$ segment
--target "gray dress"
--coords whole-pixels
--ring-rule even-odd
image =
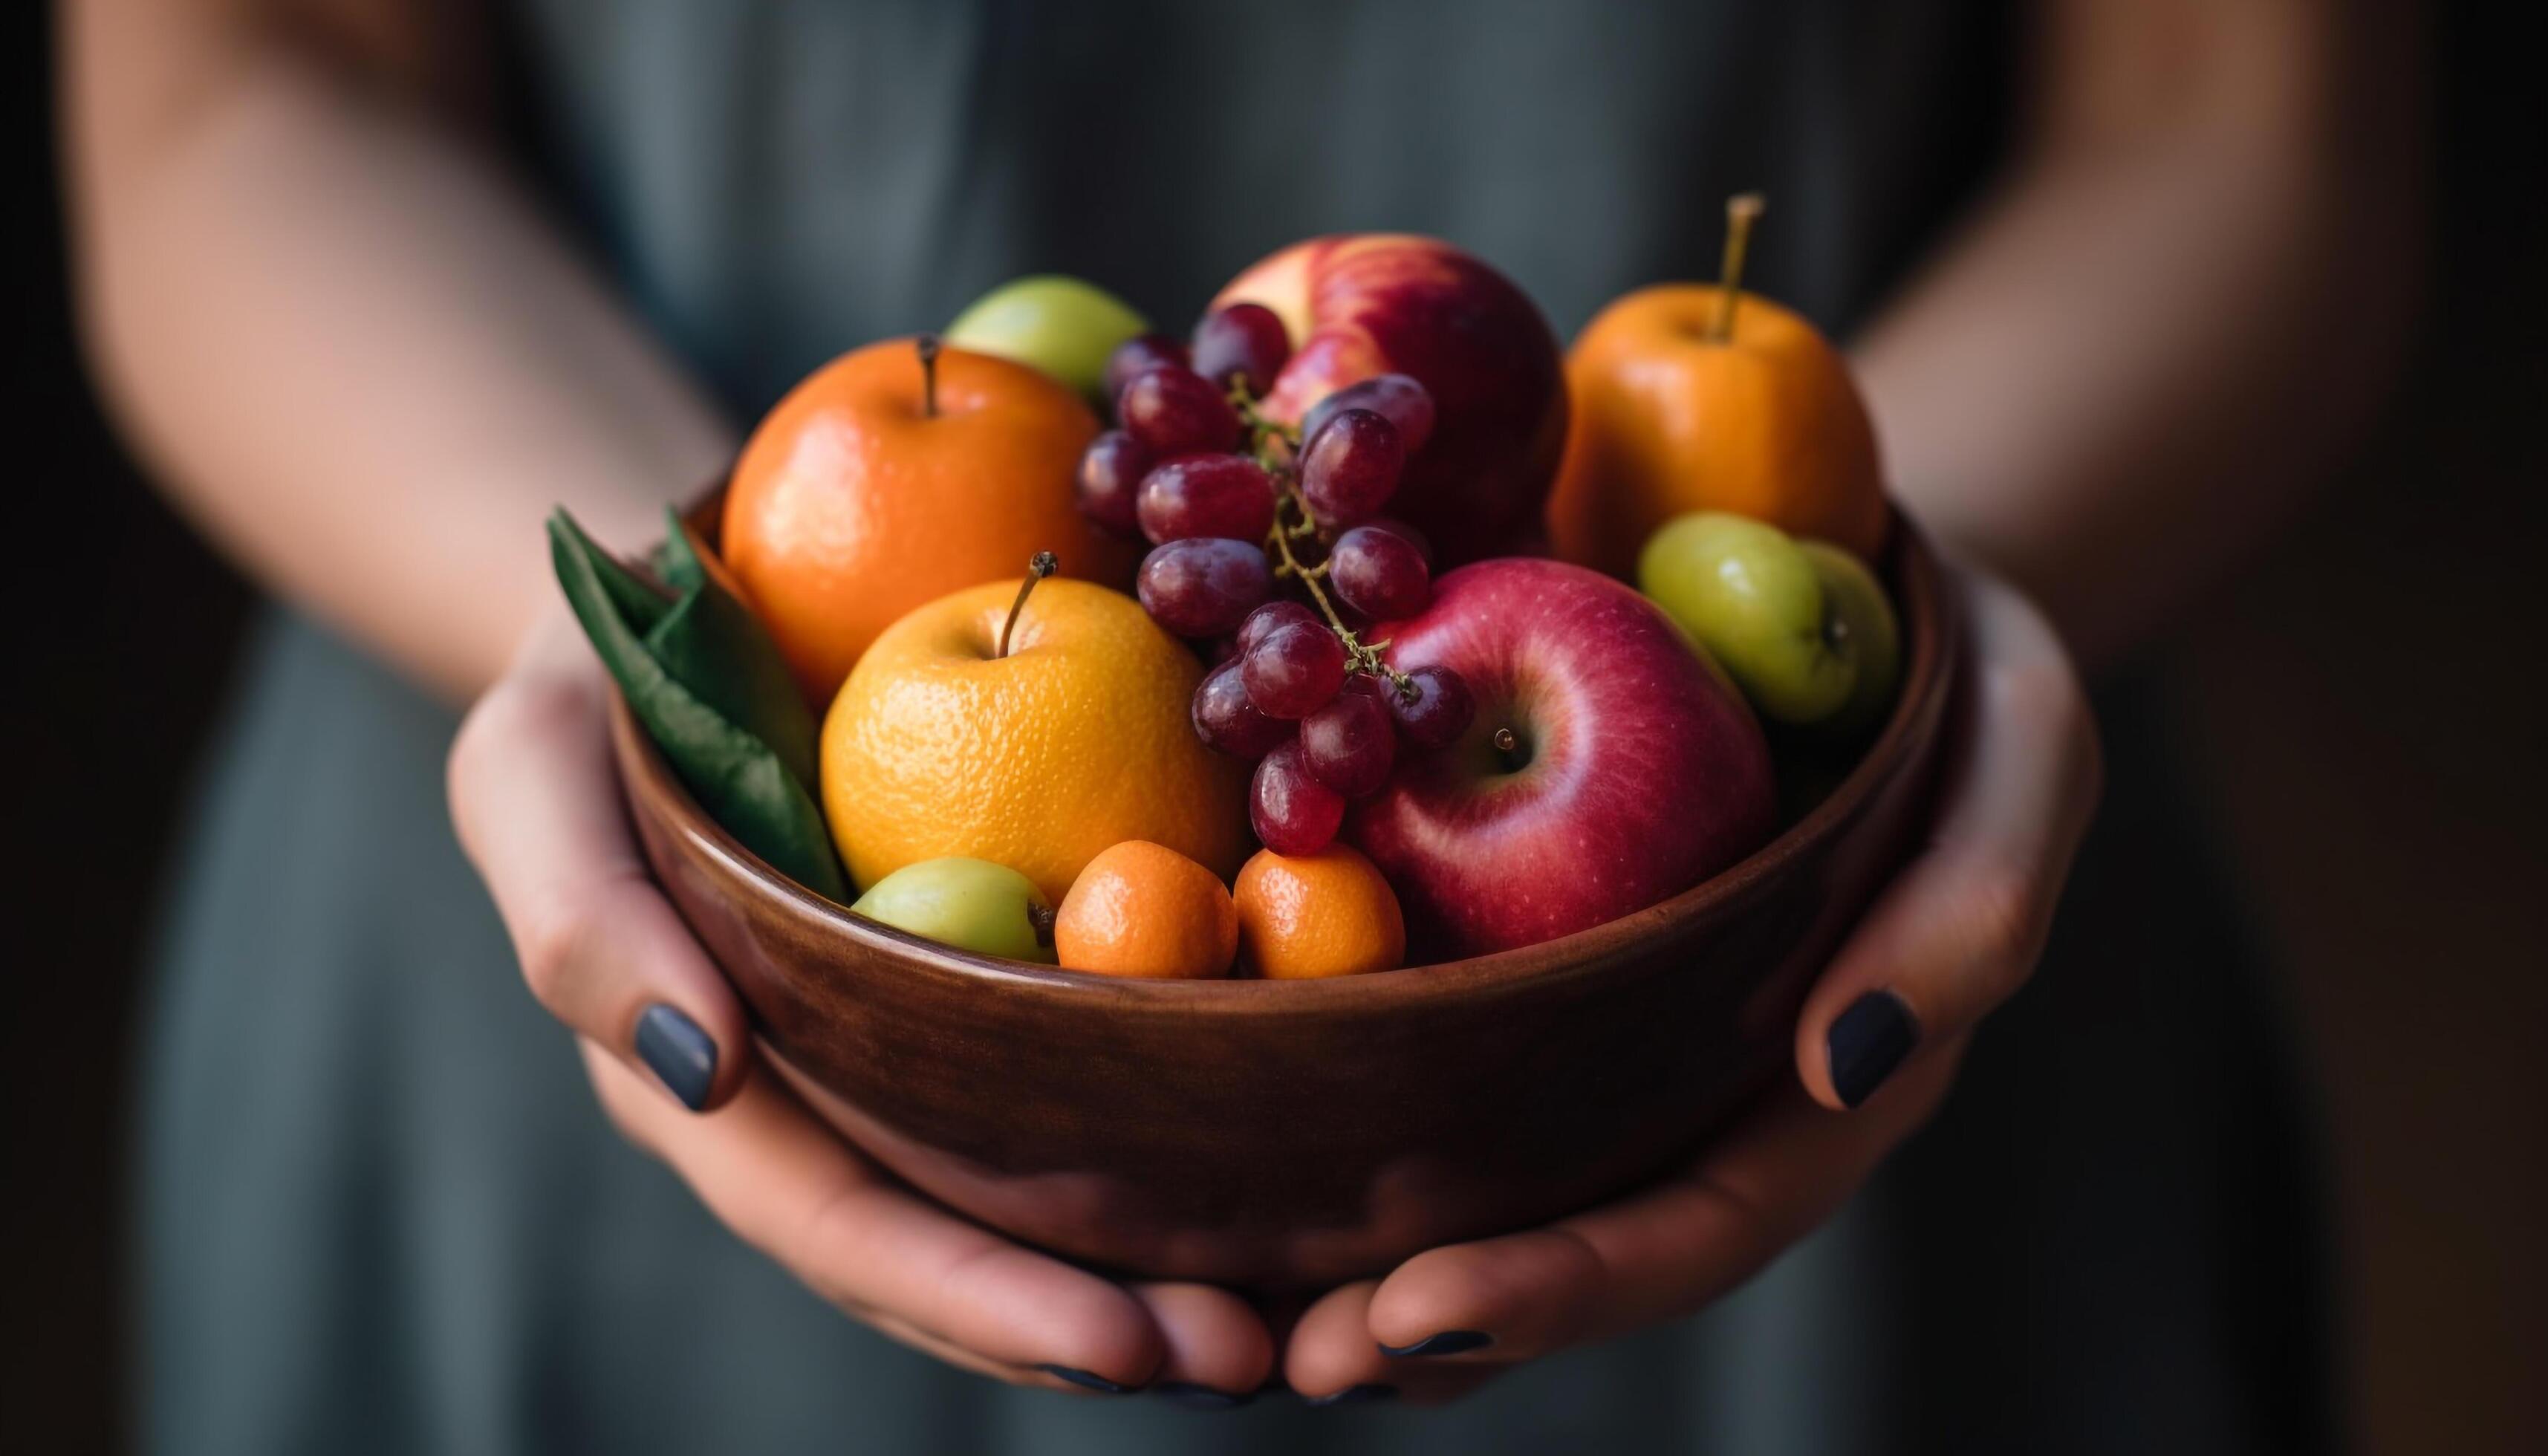
[[[147,1440],[165,1452],[733,1452],[2261,1450],[2323,1445],[2314,1228],[2272,1036],[2131,696],[2110,703],[2115,791],[2042,976],[1983,1036],[1951,1108],[1847,1213],[1699,1319],[1538,1363],[1450,1410],[1310,1410],[1277,1393],[1228,1414],[1001,1388],[908,1352],[835,1313],[724,1232],[669,1174],[619,1142],[594,1107],[566,1034],[533,1005],[448,828],[439,773],[454,719],[340,641],[282,614],[261,633],[213,763],[165,935],[143,1104],[141,1242]],[[869,338],[939,323],[980,289],[1021,271],[1069,270],[1113,284],[1162,320],[1187,320],[1220,280],[1275,245],[1326,229],[1406,228],[1453,237],[1511,271],[1569,334],[1615,292],[1708,267],[1728,192],[1769,191],[1756,282],[1841,329],[1881,299],[1992,161],[2007,90],[2003,17],[1963,4],[1122,4],[539,0],[513,16],[534,162],[636,306],[749,418],[815,363]]]

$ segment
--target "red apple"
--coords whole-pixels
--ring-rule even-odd
[[[1569,405],[1559,346],[1544,318],[1517,286],[1483,261],[1438,239],[1407,234],[1339,234],[1297,243],[1255,264],[1223,290],[1213,309],[1242,302],[1260,303],[1282,318],[1294,349],[1262,407],[1274,419],[1295,424],[1329,392],[1375,375],[1395,372],[1414,377],[1432,396],[1437,417],[1430,438],[1411,459],[1388,514],[1414,523],[1434,543],[1445,567],[1528,547],[1542,528],[1542,509],[1562,454]]]
[[[1381,794],[1355,807],[1345,836],[1382,869],[1400,896],[1412,943],[1436,957],[1482,954],[1551,940],[1650,906],[1729,866],[1767,841],[1774,827],[1774,774],[1758,721],[1658,607],[1619,582],[1586,569],[1542,559],[1492,559],[1442,576],[1429,608],[1414,619],[1374,628],[1399,671],[1441,665],[1459,673],[1477,700],[1476,718],[1462,738],[1440,751],[1407,755]]]

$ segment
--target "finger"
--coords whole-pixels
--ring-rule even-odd
[[[1431,1250],[1407,1261],[1380,1283],[1367,1310],[1370,1339],[1409,1352],[1403,1361],[1454,1366],[1512,1364],[1696,1311],[1728,1292],[1828,1217],[1944,1096],[1961,1047],[1959,1041],[1939,1046],[1904,1071],[1897,1091],[1861,1114],[1836,1113],[1818,1106],[1791,1085],[1777,1092],[1685,1174],[1637,1195],[1534,1230]]]
[[[2093,813],[2103,772],[2094,721],[2078,682],[2050,626],[2021,596],[1997,583],[1975,578],[1968,586],[1969,652],[1959,748],[1948,771],[1932,844],[1886,889],[1809,994],[1796,1033],[1795,1057],[1802,1083],[1826,1108],[1843,1109],[1865,1102],[1919,1043],[1957,1037],[2024,983],[2040,956],[2063,881]]]
[[[488,692],[472,710],[455,742],[448,768],[450,799],[462,844],[489,886],[531,990],[553,1015],[651,1078],[691,1111],[719,1106],[741,1088],[751,1055],[746,1017],[737,997],[652,881],[626,822],[606,734],[606,694],[600,671],[586,652],[581,660],[527,661]]]
[[[1420,1253],[1392,1271],[1376,1291],[1368,1319],[1369,1336],[1379,1347],[1401,1357],[1450,1363],[1494,1363],[1532,1359],[1573,1342],[1589,1321],[1606,1284],[1606,1272],[1596,1251],[1571,1228],[1550,1227],[1486,1240],[1440,1247]]]
[[[1447,1364],[1388,1355],[1370,1334],[1369,1312],[1379,1282],[1363,1281],[1330,1291],[1306,1310],[1294,1326],[1284,1354],[1285,1380],[1308,1406],[1327,1407],[1386,1402],[1435,1406],[1458,1398],[1495,1378],[1505,1367],[1495,1364]]]
[[[676,1171],[722,1222],[825,1298],[892,1333],[907,1330],[948,1343],[1019,1380],[1034,1371],[1087,1389],[1121,1392],[1147,1384],[1166,1353],[1160,1331],[1140,1300],[1109,1281],[1009,1242],[914,1197],[859,1157],[765,1070],[756,1067],[727,1106],[706,1117],[690,1117],[643,1089],[639,1076],[611,1058],[588,1054],[597,1089],[614,1115]]]
[[[1164,1355],[1148,1386],[1153,1393],[1199,1409],[1228,1409],[1250,1402],[1274,1369],[1274,1345],[1264,1320],[1242,1300],[1226,1290],[1195,1283],[1156,1283],[1132,1286],[1132,1293],[1145,1307],[1163,1341]]]

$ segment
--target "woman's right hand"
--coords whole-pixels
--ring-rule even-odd
[[[652,879],[631,836],[607,740],[607,678],[563,607],[545,616],[508,670],[471,710],[449,758],[449,795],[461,842],[491,890],[533,994],[577,1034],[598,1100],[624,1136],[671,1166],[724,1224],[854,1318],[950,1363],[1015,1383],[1094,1390],[1150,1389],[1205,1405],[1246,1399],[1272,1375],[1275,1346],[1262,1319],[1230,1293],[1192,1283],[1116,1284],[968,1224],[908,1190],[832,1133],[756,1054],[745,1009]]]

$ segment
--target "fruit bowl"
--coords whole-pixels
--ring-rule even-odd
[[[791,882],[740,846],[699,809],[616,698],[612,737],[632,817],[656,877],[744,998],[775,1062],[847,1138],[918,1190],[997,1230],[1104,1269],[1275,1291],[1317,1288],[1380,1271],[1422,1248],[1527,1227],[1634,1187],[1682,1158],[1788,1066],[1795,1014],[1814,976],[1917,839],[1940,756],[1960,635],[1940,566],[1914,525],[1897,515],[1882,569],[1903,614],[1904,683],[1888,723],[1838,786],[1763,848],[1727,871],[1653,907],[1556,941],[1445,963],[1322,980],[1130,981],[973,956],[864,920]],[[693,517],[712,528],[713,500]]]

